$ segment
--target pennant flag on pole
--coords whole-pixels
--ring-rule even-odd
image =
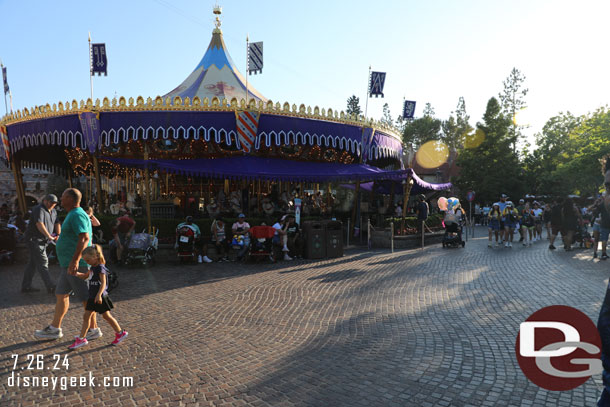
[[[370,151],[372,144],[374,136],[374,129],[369,127],[364,127],[362,134],[362,155],[363,163],[367,163],[371,157],[370,156]]]
[[[373,71],[371,74],[369,89],[369,97],[375,96],[375,97],[379,96],[384,97],[383,90],[385,81],[386,73],[384,72],[377,72]]]
[[[7,79],[7,68],[3,66],[2,67],[2,71],[4,88],[4,92],[5,94],[9,92],[10,91]]]
[[[105,43],[98,43],[94,44],[91,44],[91,76],[97,73],[100,77],[102,73],[107,77],[107,58],[105,46]]]
[[[248,74],[257,73],[262,73],[263,63],[263,42],[257,42],[253,43],[249,43],[248,48]]]
[[[404,101],[403,112],[403,119],[413,119],[416,103],[415,101],[410,101],[406,100]]]
[[[78,115],[81,126],[82,133],[85,139],[88,149],[90,153],[94,153],[97,148],[100,136],[99,113],[87,112],[83,112]]]
[[[257,131],[260,114],[250,111],[241,111],[236,113],[236,120],[238,136],[242,151],[249,153],[251,150],[257,135]]]
[[[0,126],[0,136],[6,159],[8,162],[10,159],[10,146],[8,138],[7,127],[5,126]]]

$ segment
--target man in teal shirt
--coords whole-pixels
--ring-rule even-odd
[[[92,227],[90,217],[80,206],[82,195],[78,189],[70,188],[65,190],[61,197],[61,204],[68,214],[63,222],[60,235],[56,245],[56,251],[61,269],[55,291],[57,301],[53,320],[51,324],[44,329],[35,331],[35,337],[41,339],[58,339],[63,336],[61,325],[63,319],[69,307],[69,296],[73,291],[76,298],[85,305],[89,296],[87,282],[75,276],[77,270],[84,273],[88,272],[88,264],[80,257],[84,248],[91,245]],[[93,313],[93,325],[87,335],[87,339],[94,339],[102,336],[101,331],[97,326],[95,315]]]

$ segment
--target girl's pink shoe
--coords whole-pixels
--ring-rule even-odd
[[[115,333],[115,340],[110,344],[117,346],[115,345],[119,345],[128,335],[128,332],[125,330],[122,331],[118,333]]]
[[[86,338],[75,337],[75,340],[73,344],[69,346],[69,349],[72,350],[79,348],[88,344],[88,342]]]

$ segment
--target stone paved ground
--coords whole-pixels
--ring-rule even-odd
[[[439,246],[395,253],[354,251],[339,259],[244,266],[225,264],[179,267],[162,263],[151,269],[121,270],[120,287],[112,293],[118,321],[131,332],[128,340],[119,347],[109,347],[112,330],[101,320],[104,337],[77,351],[68,354],[69,339],[78,332],[82,311],[73,304],[64,323],[64,339],[38,343],[31,333],[51,321],[54,299],[43,293],[23,295],[18,290],[22,267],[4,267],[0,272],[0,406],[118,405],[239,406],[593,406],[601,387],[599,375],[571,392],[548,392],[528,382],[519,369],[513,351],[519,323],[537,309],[551,304],[566,304],[582,310],[595,321],[606,287],[610,264],[591,260],[589,252],[549,252],[544,241],[531,248],[488,250],[483,239],[471,240],[465,249],[442,250]],[[8,387],[10,375],[62,377],[86,375],[89,371],[100,383],[104,377],[133,377],[133,387],[58,389]],[[27,354],[45,355],[43,371],[27,370]],[[69,356],[69,371],[45,370],[53,365],[53,354]],[[21,355],[14,372],[12,354]]]

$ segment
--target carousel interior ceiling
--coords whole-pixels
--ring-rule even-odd
[[[304,182],[368,181],[386,179],[402,180],[411,173],[411,169],[387,171],[364,164],[346,164],[283,160],[281,159],[250,156],[235,157],[214,159],[166,160],[148,160],[113,158],[101,158],[119,165],[127,167],[144,168],[189,176],[196,176],[214,178],[264,180]]]

